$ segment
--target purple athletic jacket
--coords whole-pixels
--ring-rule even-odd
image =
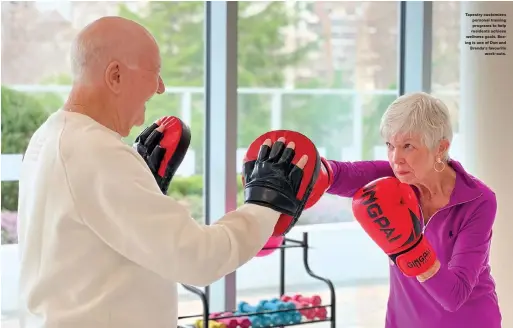
[[[489,258],[490,245],[497,204],[494,192],[480,181],[466,172],[459,162],[452,160],[449,164],[457,173],[455,186],[448,205],[435,213],[424,229],[425,236],[433,246],[441,264],[440,271],[424,283],[419,283],[415,277],[409,278],[405,276],[394,266],[390,266],[390,291],[388,303],[385,328],[500,328],[502,319],[495,290],[495,283],[490,273]],[[328,193],[351,198],[357,190],[369,182],[381,177],[394,176],[388,161],[370,161],[348,162],[329,161],[334,171],[334,181]]]

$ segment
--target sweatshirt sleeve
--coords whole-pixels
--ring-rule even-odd
[[[379,178],[390,176],[394,176],[393,171],[388,161],[366,161],[344,162],[329,160],[329,163],[333,171],[334,178],[331,186],[326,193],[328,193],[344,197],[351,197],[362,187],[368,183]]]
[[[88,227],[105,243],[115,251],[130,260],[168,279],[184,284],[206,286],[232,272],[255,256],[271,235],[280,214],[268,208],[255,205],[245,205],[225,215],[212,225],[201,224],[192,218],[186,208],[170,197],[162,194],[146,164],[138,154],[128,146],[117,145],[110,147],[104,147],[101,152],[89,153],[87,157],[74,157],[66,163],[69,186],[84,225]]]
[[[495,196],[493,195],[484,200],[469,218],[456,236],[457,237],[451,257],[447,265],[441,263],[441,267],[437,273],[429,279],[420,283],[431,296],[436,300],[448,311],[453,312],[458,310],[468,299],[473,289],[477,283],[481,272],[489,256],[492,234],[492,228],[495,218],[497,207]]]

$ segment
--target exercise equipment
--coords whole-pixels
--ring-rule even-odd
[[[291,303],[294,304],[303,317],[309,320],[315,319],[315,313],[316,313],[315,309],[313,309],[309,308],[309,304],[305,302],[301,302],[293,300],[293,299],[288,296],[283,296],[281,300],[287,303]]]
[[[281,299],[284,301],[296,302],[302,305],[297,307],[301,310],[302,307],[307,307],[304,310],[309,312],[302,312],[302,313],[307,319],[312,320],[316,319],[323,320],[327,319],[327,311],[325,307],[319,307],[322,305],[322,301],[321,296],[315,295],[308,297],[303,296],[300,294],[296,294],[292,296],[283,295]],[[309,307],[314,306],[313,309]]]
[[[336,314],[335,307],[336,297],[334,285],[331,281],[315,274],[309,267],[309,250],[308,233],[304,231],[302,239],[297,240],[288,238],[284,238],[283,245],[279,250],[280,258],[279,291],[279,298],[271,298],[257,301],[252,304],[243,301],[238,303],[235,309],[231,309],[221,312],[222,316],[220,319],[214,318],[218,313],[210,314],[207,296],[204,291],[196,287],[182,284],[185,289],[196,295],[200,298],[203,305],[203,313],[195,315],[178,316],[178,320],[185,320],[199,317],[202,322],[208,322],[217,320],[227,328],[232,328],[233,324],[232,318],[239,320],[239,325],[241,328],[267,328],[287,326],[309,323],[329,322],[329,328],[337,328],[336,323]],[[308,275],[314,279],[322,282],[327,285],[329,292],[329,300],[326,305],[322,305],[322,300],[319,295],[315,295],[306,297],[300,294],[290,295],[286,295],[285,290],[286,285],[285,280],[286,275],[285,258],[286,251],[290,248],[301,248],[303,253],[303,264]],[[316,311],[314,319],[310,319],[311,315],[306,316],[301,314],[307,310]],[[246,318],[251,323],[250,327],[240,321],[241,318]],[[283,308],[283,306],[287,306],[285,310],[278,310],[275,312],[269,309]],[[222,328],[215,325],[209,323],[209,328]],[[276,305],[272,306],[271,303],[283,304],[280,306]],[[260,307],[269,307],[268,311]],[[304,304],[308,304],[306,308],[302,308]],[[330,308],[329,317],[327,308]],[[315,307],[312,303],[319,304]]]
[[[173,116],[164,116],[143,130],[143,131],[136,139],[133,146],[145,161],[153,175],[161,191],[167,195],[168,189],[171,181],[178,168],[182,162],[190,145],[191,135],[189,127],[182,121],[178,118]]]
[[[209,320],[208,323],[208,328],[226,328],[226,326],[222,323],[213,320]],[[196,320],[195,325],[196,328],[204,328],[203,321],[201,320]]]
[[[251,327],[251,322],[248,317],[238,317],[222,318],[225,316],[233,316],[234,314],[229,312],[225,312],[223,313],[214,313],[210,315],[211,318],[218,322],[223,323],[226,327],[227,328],[235,328],[239,327],[242,328],[247,328]]]
[[[294,149],[295,155],[291,163],[296,165],[303,155],[308,155],[308,161],[302,171],[302,177],[299,183],[299,190],[297,191],[296,198],[299,203],[299,208],[295,208],[288,213],[281,211],[281,215],[275,227],[273,234],[274,236],[285,235],[294,226],[301,215],[307,204],[313,205],[324,192],[321,190],[313,190],[322,187],[316,183],[321,173],[326,171],[321,170],[322,163],[321,158],[315,145],[308,137],[298,132],[286,130],[274,130],[263,134],[253,141],[249,147],[244,157],[244,172],[242,180],[244,186],[250,186],[252,182],[245,179],[244,177],[252,172],[245,172],[252,170],[258,157],[262,146],[266,139],[270,139],[274,147],[280,137],[285,138],[285,145],[292,141],[296,144]],[[287,199],[278,194],[271,199]],[[312,194],[317,198],[309,199]],[[281,170],[276,171],[281,173]]]
[[[280,311],[289,310],[291,311],[272,313],[274,314],[270,314],[270,318],[273,325],[281,325],[290,323],[293,319],[293,315],[295,311],[295,306],[292,304],[288,304],[277,299],[270,300],[264,300],[260,301],[256,308],[262,311]]]
[[[266,243],[262,249],[257,253],[256,257],[263,257],[271,254],[272,253],[282,245],[284,238],[283,236],[271,236]]]

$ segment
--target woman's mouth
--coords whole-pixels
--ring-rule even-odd
[[[409,171],[397,171],[396,174],[400,176],[403,176],[409,174]]]

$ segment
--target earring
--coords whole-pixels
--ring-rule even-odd
[[[437,159],[434,165],[434,170],[439,173],[443,171],[445,168],[445,163],[440,159],[442,158],[437,158]],[[441,164],[441,169],[440,167]]]

